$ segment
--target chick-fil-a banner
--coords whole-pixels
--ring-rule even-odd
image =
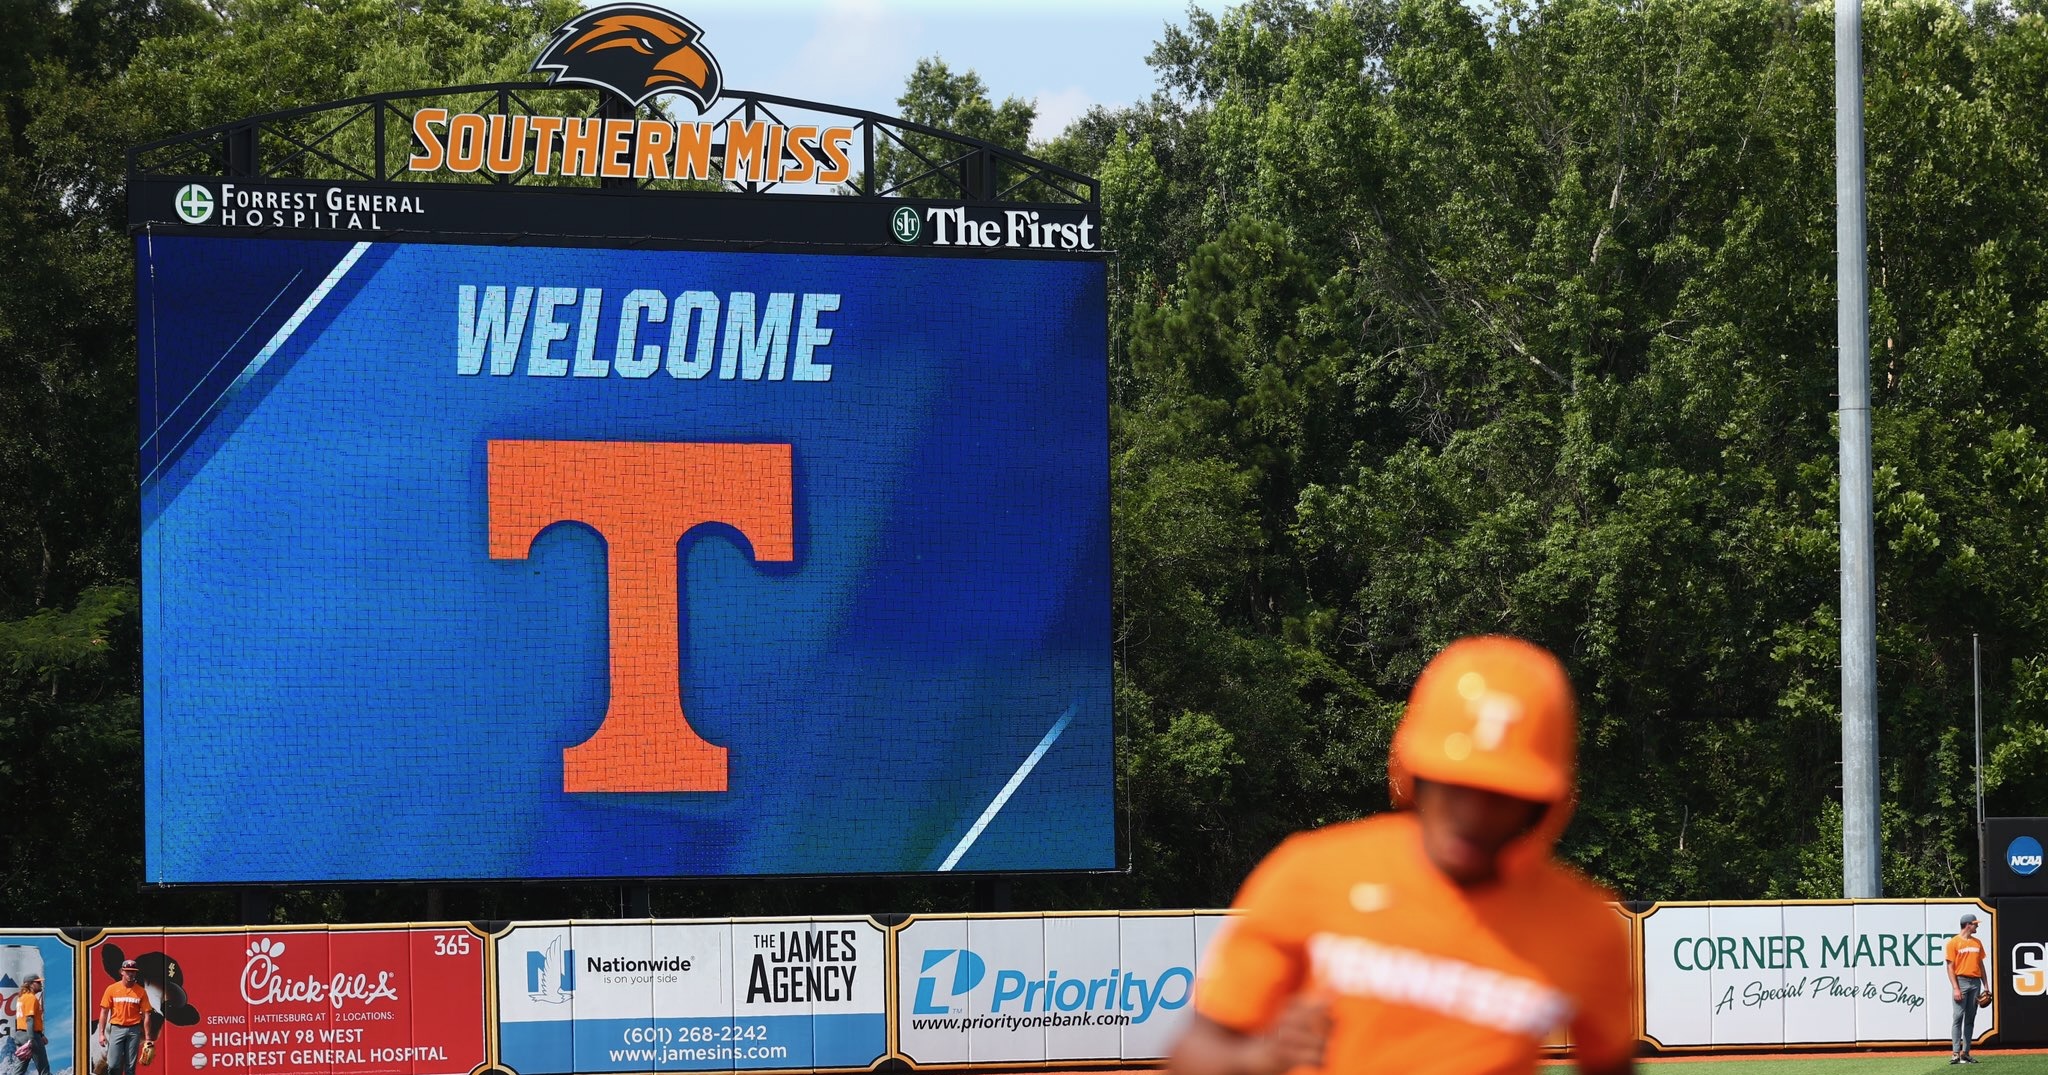
[[[467,1075],[486,1066],[486,942],[466,925],[108,932],[88,946],[83,997],[90,1006],[88,1038],[96,1068],[105,1051],[98,1024],[105,990],[117,981],[122,962],[133,959],[153,1010],[144,1032],[157,1040],[155,1062],[168,1072],[221,1071],[259,1075]]]

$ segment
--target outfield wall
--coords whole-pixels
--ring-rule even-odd
[[[157,1071],[265,1075],[468,1075],[493,1069],[523,1075],[667,1071],[844,1072],[889,1068],[1056,1068],[1140,1066],[1159,1062],[1187,1017],[1193,980],[1228,911],[911,916],[888,924],[867,917],[401,924],[0,932],[0,1012],[11,1021],[18,983],[34,972],[45,976],[53,1071],[83,1070],[99,1059],[91,1012],[124,959],[133,959],[168,1025],[158,1044]],[[1978,1041],[1997,1032],[2000,1007],[2031,1002],[2042,938],[2001,936],[1992,909],[1974,900],[1615,905],[1632,930],[1640,987],[1635,993],[1637,1029],[1646,1047],[1665,1051],[1933,1045],[1947,1041],[1951,1013],[1941,949],[1963,912],[1977,913],[2000,983],[1998,1004],[1980,1014]],[[2027,967],[2002,966],[2009,948]]]

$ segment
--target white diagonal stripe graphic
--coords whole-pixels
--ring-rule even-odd
[[[235,394],[258,373],[315,310],[372,244],[365,241],[356,243],[319,285],[307,296],[289,319],[283,324],[234,381],[171,448],[160,456],[160,460],[169,458],[185,440],[204,425],[207,415]]]
[[[981,814],[972,827],[939,867],[938,872],[950,872],[992,821],[1070,723],[1078,705],[1078,700],[1067,708]]]

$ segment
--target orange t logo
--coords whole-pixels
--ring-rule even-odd
[[[582,521],[601,533],[608,548],[610,697],[605,719],[590,739],[564,751],[564,792],[633,792],[726,791],[728,751],[699,737],[687,722],[681,700],[677,543],[693,527],[713,521],[733,526],[749,540],[756,561],[793,560],[792,450],[789,444],[649,443],[569,441],[491,441],[488,445],[489,548],[492,559],[525,559],[537,534],[557,521]]]

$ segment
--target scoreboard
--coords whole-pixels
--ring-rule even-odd
[[[158,883],[425,881],[1115,869],[1110,664],[1105,271],[1100,258],[964,257],[936,248],[882,253],[511,244],[197,226],[182,202],[183,226],[137,229],[143,537],[147,881]]]

